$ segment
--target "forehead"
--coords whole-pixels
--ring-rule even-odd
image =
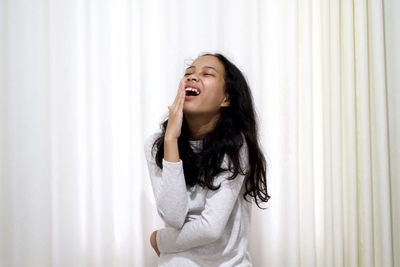
[[[224,67],[222,63],[214,56],[200,56],[192,62],[192,64],[187,68],[197,68],[201,69],[204,68],[212,68],[216,70],[218,72],[224,72]]]

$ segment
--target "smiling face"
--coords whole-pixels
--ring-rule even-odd
[[[185,101],[183,110],[184,114],[191,115],[209,115],[213,116],[220,113],[220,108],[223,107],[229,106],[229,101],[225,89],[225,83],[224,79],[225,71],[223,65],[215,56],[199,56],[186,70],[182,81],[185,87],[186,93]]]

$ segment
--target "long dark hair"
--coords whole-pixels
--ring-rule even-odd
[[[266,161],[259,144],[258,139],[258,133],[256,117],[251,92],[244,76],[240,70],[224,56],[220,54],[204,54],[203,56],[214,56],[223,64],[225,71],[225,89],[228,95],[230,106],[221,108],[220,116],[213,131],[207,134],[202,141],[202,149],[194,152],[189,141],[189,129],[184,119],[183,122],[180,136],[178,140],[179,155],[182,160],[186,185],[191,186],[198,184],[211,190],[217,190],[220,185],[216,186],[213,183],[215,176],[225,171],[230,171],[232,175],[227,179],[233,179],[239,174],[245,175],[245,190],[244,197],[247,201],[247,196],[251,196],[255,201],[258,207],[261,208],[260,203],[267,202],[270,197],[267,191],[266,168]],[[157,165],[162,169],[162,160],[164,156],[164,137],[168,121],[167,120],[162,123],[162,133],[156,140],[153,145],[153,149],[156,153],[155,158]],[[246,141],[248,156],[248,166],[241,166],[240,151]],[[223,167],[223,163],[225,156],[229,161],[228,166]]]

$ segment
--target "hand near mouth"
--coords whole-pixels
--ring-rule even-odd
[[[177,141],[181,133],[182,124],[183,120],[183,108],[186,94],[184,86],[185,86],[183,79],[179,84],[179,88],[175,99],[172,105],[168,107],[169,109],[168,122],[164,138],[164,159],[168,161],[175,162],[179,161],[179,152],[177,144]]]

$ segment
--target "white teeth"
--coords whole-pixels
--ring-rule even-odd
[[[198,96],[200,94],[199,90],[195,88],[189,87],[184,89],[186,90],[184,91],[190,91],[195,92]]]

